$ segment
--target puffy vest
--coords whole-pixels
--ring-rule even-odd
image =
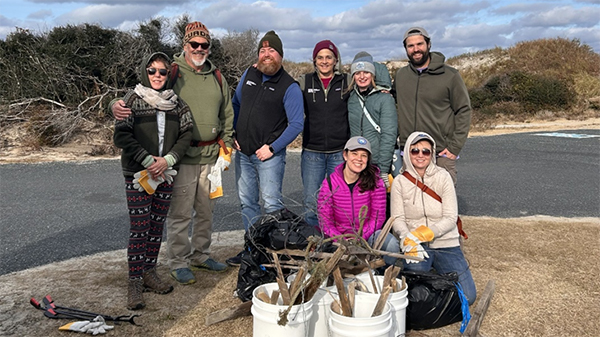
[[[305,74],[305,87],[303,91],[305,117],[303,137],[303,147],[307,149],[322,152],[335,152],[343,150],[346,142],[350,137],[350,132],[348,118],[347,99],[347,95],[343,95],[345,88],[348,84],[345,75],[337,74],[332,78],[329,84],[326,96],[321,81],[316,73]]]
[[[296,81],[282,68],[267,81],[263,82],[263,74],[256,68],[250,67],[246,74],[244,83],[238,85],[243,85],[240,106],[240,110],[236,126],[236,138],[240,146],[243,153],[249,156],[255,153],[256,150],[266,144],[271,144],[283,133],[287,126],[288,122],[284,106],[284,96],[289,86]]]

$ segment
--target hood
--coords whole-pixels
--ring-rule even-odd
[[[149,65],[150,61],[154,56],[158,55],[162,55],[166,59],[168,64],[170,64],[171,60],[169,56],[161,52],[155,52],[144,57],[138,68],[138,75],[140,79],[140,83],[145,87],[152,88],[147,74],[146,69]],[[167,82],[160,91],[167,89],[169,86]]]
[[[416,171],[410,159],[410,150],[411,144],[419,135],[423,135],[432,142],[433,146],[432,148],[434,152],[433,152],[431,157],[431,161],[426,170],[425,176],[430,175],[437,168],[436,163],[436,158],[435,154],[436,144],[434,139],[429,134],[420,131],[416,131],[409,135],[406,142],[404,147],[403,164],[402,171],[408,171],[412,175],[418,179],[419,175]]]
[[[185,59],[184,51],[180,53],[175,55],[174,57],[174,61],[176,62],[180,69],[184,69],[191,72],[196,72],[187,62]],[[204,65],[202,70],[196,73],[201,74],[209,74],[213,72],[216,68],[216,66],[207,58]]]
[[[426,71],[430,73],[434,73],[435,74],[439,73],[443,73],[444,71],[445,56],[442,53],[434,51],[430,53],[430,62]],[[409,64],[411,68],[414,72],[418,72],[415,67],[411,64],[409,62]]]

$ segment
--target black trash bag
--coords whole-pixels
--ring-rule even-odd
[[[454,283],[459,281],[457,273],[439,274],[433,272],[411,271],[401,271],[401,275],[405,276],[408,287],[408,293],[407,297],[409,301],[407,309],[406,326],[406,330],[422,330],[442,327],[462,320],[462,312],[461,303],[458,291]]]
[[[281,216],[277,218],[276,223],[272,223],[272,227],[269,232],[270,248],[277,250],[284,249],[304,249],[308,246],[309,240],[308,240],[310,236],[321,238],[322,234],[319,228],[305,222],[304,219],[287,210],[281,212]]]
[[[266,254],[258,249],[249,250],[246,247],[241,257],[241,264],[239,268],[236,295],[244,302],[252,299],[252,294],[255,288],[262,284],[275,282],[277,274],[274,268],[266,268],[261,265],[266,264],[271,263]]]
[[[322,236],[317,228],[306,223],[301,217],[286,209],[282,209],[265,215],[256,221],[247,231],[244,238],[245,244],[243,253],[241,257],[242,262],[239,270],[236,294],[242,301],[249,301],[255,288],[262,284],[274,282],[277,274],[274,268],[262,266],[271,263],[271,255],[267,253],[266,248],[277,250],[284,249],[305,249],[308,244],[308,239],[311,235]],[[279,259],[284,262],[287,257],[283,256]]]

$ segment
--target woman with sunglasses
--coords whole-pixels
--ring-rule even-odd
[[[130,231],[127,252],[129,277],[128,288],[127,309],[136,310],[146,307],[142,294],[145,290],[161,294],[165,294],[174,290],[171,285],[161,280],[156,271],[156,265],[162,239],[164,222],[169,209],[173,187],[173,177],[176,173],[177,165],[190,145],[192,137],[192,118],[188,106],[168,86],[168,76],[171,62],[165,53],[155,53],[144,59],[139,69],[141,82],[133,89],[128,91],[123,100],[132,112],[128,117],[115,123],[114,142],[116,146],[122,149],[121,162],[125,185],[130,221]]]
[[[476,288],[467,262],[460,247],[457,225],[458,210],[457,199],[452,178],[446,170],[436,165],[435,160],[435,141],[429,134],[417,131],[412,133],[407,139],[404,149],[402,172],[393,181],[391,191],[391,215],[394,219],[393,228],[400,240],[403,253],[407,255],[423,258],[421,262],[409,259],[404,259],[404,269],[414,271],[428,271],[432,269],[441,274],[456,272],[459,277],[459,281],[470,305],[474,302],[476,297]],[[440,202],[417,184],[424,184],[441,198]]]
[[[346,234],[358,234],[360,229],[360,217],[365,216],[361,235],[372,246],[380,233],[383,225],[386,220],[386,189],[383,181],[380,177],[378,167],[372,164],[372,150],[370,142],[364,137],[356,136],[351,138],[346,142],[343,153],[344,162],[336,167],[333,173],[324,179],[319,193],[318,204],[319,221],[323,232],[326,237],[334,237]],[[397,239],[389,232],[381,249],[398,254],[399,246]],[[396,259],[385,256],[386,265],[391,265],[395,263]],[[367,206],[366,214],[360,214],[362,206]]]

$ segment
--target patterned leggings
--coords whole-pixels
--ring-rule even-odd
[[[127,251],[127,255],[130,279],[141,278],[144,271],[152,269],[156,265],[163,234],[163,228],[170,205],[173,185],[165,182],[159,185],[153,195],[149,195],[145,192],[140,192],[134,188],[131,177],[126,177],[125,180],[127,202],[130,220],[130,228],[129,241]]]

